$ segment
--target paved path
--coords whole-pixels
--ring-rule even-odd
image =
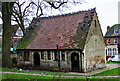
[[[85,75],[87,76],[100,73],[101,72],[112,69],[119,67],[120,67],[120,64],[108,64],[107,63],[106,68],[96,70],[91,72],[86,73],[82,73],[70,72],[65,74],[72,74]]]
[[[55,77],[73,77],[86,78],[106,78],[119,77],[120,79],[120,76],[66,76],[54,75],[46,75],[42,74],[44,75],[40,74],[37,74],[25,73],[12,72],[1,72],[4,74],[18,74],[31,75],[35,75],[42,76]]]
[[[107,64],[107,68],[97,70],[87,73],[82,73],[70,72],[65,74],[73,74],[86,75],[84,76],[67,76],[53,75],[49,75],[39,74],[25,73],[11,72],[0,72],[0,73],[9,74],[18,74],[31,75],[45,76],[58,77],[76,77],[87,78],[85,77],[90,78],[105,78],[116,77],[120,77],[120,76],[91,76],[91,75],[99,73],[107,70],[115,68],[120,67],[120,64]]]

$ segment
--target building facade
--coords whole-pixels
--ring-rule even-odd
[[[16,48],[23,35],[23,34],[20,28],[17,24],[13,25],[11,27],[12,32],[11,37],[11,41],[12,45],[11,48]],[[2,24],[0,24],[0,53],[2,53],[2,32],[3,34]]]
[[[59,16],[52,17],[46,18],[34,18],[31,24],[33,26],[31,26],[26,30],[28,31],[24,37],[22,39],[17,48],[18,64],[18,66],[22,66],[21,67],[25,65],[27,66],[29,65],[34,67],[38,67],[42,69],[48,69],[53,70],[60,69],[70,71],[86,72],[94,70],[99,68],[103,68],[106,67],[106,52],[105,47],[106,47],[101,30],[99,21],[97,17],[97,14],[95,9],[92,9],[92,10],[80,12],[72,14],[70,14]]]
[[[117,54],[120,54],[120,25],[118,24],[116,24],[111,27],[108,26],[107,29],[106,35],[104,37],[107,47],[106,50],[106,56],[108,57],[113,56]]]

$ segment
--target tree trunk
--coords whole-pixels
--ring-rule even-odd
[[[11,17],[12,7],[14,3],[8,2],[3,2],[2,5],[2,15],[3,25],[3,29],[2,44],[2,67],[11,67],[12,65],[11,55],[10,51],[11,45]]]

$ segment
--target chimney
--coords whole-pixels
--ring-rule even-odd
[[[110,26],[107,26],[107,32],[110,28]]]

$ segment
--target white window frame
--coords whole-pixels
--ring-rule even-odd
[[[110,48],[108,48],[108,56],[112,56],[112,49]]]

